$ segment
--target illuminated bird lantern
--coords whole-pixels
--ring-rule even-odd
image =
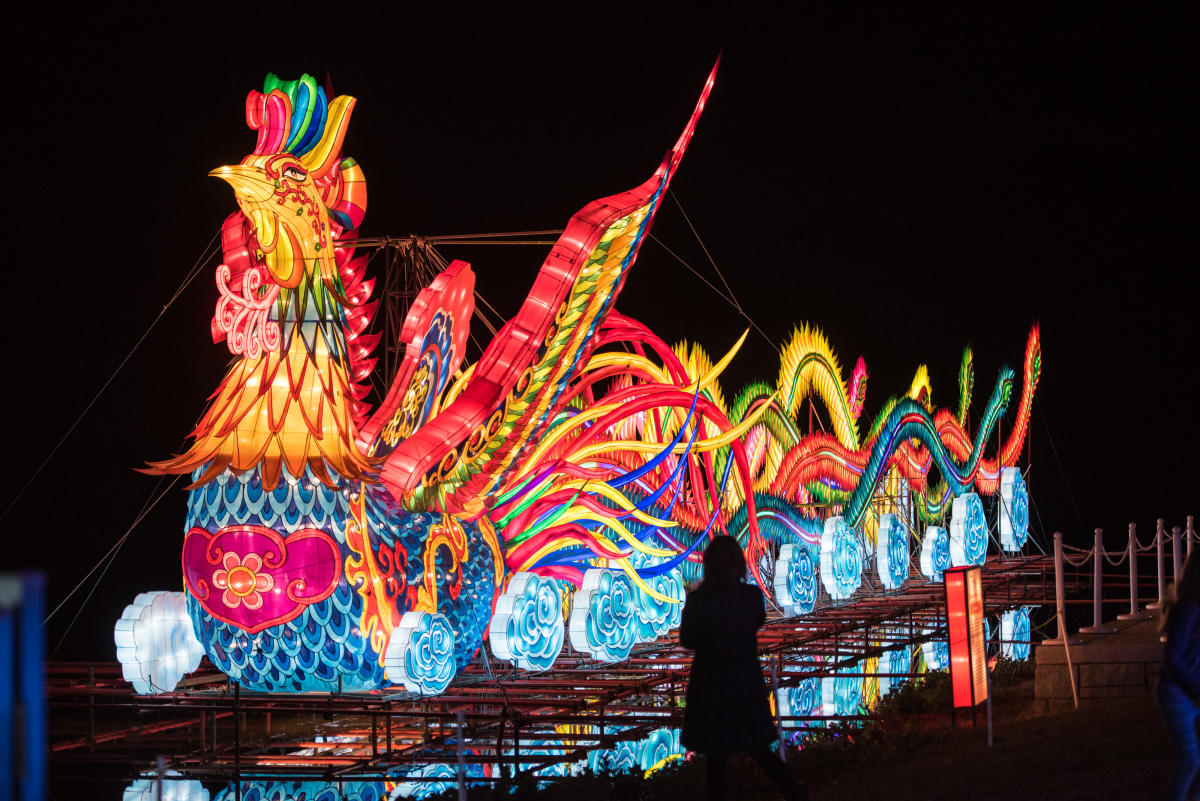
[[[197,640],[213,664],[247,688],[270,691],[361,690],[401,683],[412,692],[437,693],[478,652],[506,577],[505,552],[489,514],[495,498],[521,473],[522,458],[569,401],[566,389],[589,361],[604,323],[694,129],[713,77],[679,141],[649,180],[633,190],[591,203],[574,217],[549,255],[524,306],[469,371],[460,372],[473,300],[473,273],[457,260],[417,297],[402,327],[406,356],[384,401],[371,415],[364,401],[377,335],[365,333],[375,307],[363,258],[353,257],[354,237],[367,205],[363,172],[341,149],[356,100],[329,96],[310,76],[287,82],[272,76],[246,100],[246,120],[259,136],[253,154],[210,173],[231,184],[239,209],[224,222],[212,335],[236,357],[196,427],[187,453],[150,465],[147,472],[191,474],[182,560],[187,612]],[[153,636],[154,628],[143,603],[129,608],[125,641]],[[636,582],[662,604],[682,601],[682,580],[670,596],[633,573]],[[530,497],[568,510],[572,504],[539,492]],[[675,551],[638,545],[660,563]],[[640,521],[671,525],[622,502]],[[695,396],[680,390],[668,405],[686,406]],[[566,586],[548,571],[555,593]]]
[[[185,454],[149,465],[148,472],[191,475],[182,555],[183,593],[144,593],[129,606],[114,631],[126,676],[143,692],[168,691],[204,652],[217,667],[249,690],[367,690],[396,684],[421,694],[439,694],[487,641],[493,654],[525,670],[549,670],[567,641],[597,661],[617,661],[677,626],[685,582],[699,578],[702,547],[715,533],[733,534],[745,548],[752,580],[792,615],[813,610],[820,586],[837,602],[858,592],[877,534],[868,511],[895,483],[925,523],[941,521],[956,496],[999,491],[1001,470],[1016,463],[1041,365],[1037,328],[1029,336],[1018,418],[994,458],[983,452],[1011,398],[1016,373],[1004,367],[973,434],[965,426],[972,383],[966,359],[959,413],[933,409],[923,367],[907,396],[888,401],[864,434],[860,432],[867,374],[860,358],[847,382],[822,333],[803,326],[784,350],[777,387],[753,382],[727,404],[717,380],[746,337],[715,361],[696,346],[670,347],[639,322],[616,312],[615,303],[696,127],[715,77],[715,67],[682,134],[651,177],[633,189],[592,202],[573,216],[545,259],[525,302],[472,365],[462,363],[475,291],[470,265],[456,260],[416,297],[402,326],[403,361],[378,409],[365,403],[378,335],[367,333],[376,304],[353,244],[367,204],[363,172],[342,150],[355,100],[329,96],[310,76],[284,82],[273,76],[247,98],[246,118],[258,141],[241,163],[212,171],[231,186],[239,209],[224,222],[212,335],[236,357],[208,403]],[[908,533],[898,525],[877,572],[898,588],[908,577]],[[816,396],[824,402],[833,430],[802,435],[795,414]]]

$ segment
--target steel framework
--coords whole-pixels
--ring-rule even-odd
[[[460,719],[464,762],[500,765],[503,776],[585,758],[589,751],[643,738],[653,729],[682,724],[681,702],[692,657],[671,637],[637,647],[628,661],[602,665],[568,650],[547,673],[531,674],[488,656],[486,647],[443,696],[423,698],[402,692],[277,695],[245,692],[209,668],[187,678],[177,691],[155,696],[135,696],[115,664],[50,664],[48,686],[51,720],[51,758],[54,774],[84,779],[134,778],[163,763],[187,777],[203,780],[260,779],[362,780],[396,778],[396,769],[417,764],[457,762]],[[779,686],[794,685],[807,678],[833,675],[879,676],[845,670],[889,649],[946,637],[943,588],[914,575],[905,587],[893,593],[867,587],[849,603],[828,605],[807,615],[789,618],[772,617],[759,633],[759,648],[765,676]],[[1053,603],[1053,560],[1047,556],[989,560],[983,574],[988,614],[1017,606]],[[795,716],[780,721],[831,720],[828,716]]]

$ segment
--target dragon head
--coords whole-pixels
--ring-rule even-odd
[[[857,421],[860,416],[865,403],[867,383],[869,375],[865,359],[859,355],[852,373],[849,395],[850,399],[850,414]]]

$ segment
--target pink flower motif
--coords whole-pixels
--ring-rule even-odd
[[[250,553],[240,558],[236,553],[226,552],[222,560],[223,569],[219,568],[212,574],[212,582],[215,587],[223,590],[222,601],[229,609],[234,609],[243,604],[251,611],[262,607],[263,599],[260,593],[273,589],[275,579],[268,573],[260,573],[263,563],[262,557],[255,553]]]

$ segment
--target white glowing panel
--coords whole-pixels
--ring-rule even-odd
[[[863,558],[863,547],[857,532],[849,528],[842,517],[834,516],[825,521],[820,543],[820,574],[823,586],[833,600],[842,600],[848,598],[857,590],[861,582]]]
[[[454,653],[454,633],[447,617],[439,613],[409,611],[403,615],[399,624],[393,631],[384,655],[385,676],[393,683],[403,685],[408,692],[429,696],[444,693],[456,673]]]
[[[1029,659],[1031,648],[1031,624],[1028,606],[1017,609],[1005,611],[1001,618],[1000,632],[1001,652],[1004,657],[1017,661],[1025,661]]]
[[[562,650],[565,634],[561,600],[554,581],[529,572],[519,572],[511,579],[507,588],[498,601],[489,629],[489,641],[494,655],[525,670],[538,672],[548,670]]]
[[[817,568],[808,544],[788,544],[782,546],[775,565],[774,584],[776,599],[784,610],[785,615],[793,616],[812,612],[815,606],[817,591]]]
[[[183,677],[198,668],[205,649],[196,637],[187,610],[186,597],[182,592],[153,591],[139,594],[133,603],[127,606],[114,627],[114,638],[123,676],[139,694],[155,694],[173,691]]]
[[[169,769],[164,772],[162,780],[158,777],[137,779],[124,789],[122,801],[210,801],[210,794],[198,781],[191,779],[183,779],[178,771]]]
[[[1004,550],[1010,552],[1020,551],[1028,538],[1029,520],[1029,497],[1025,482],[1019,468],[1015,467],[1006,467],[1001,472],[1000,502],[999,507],[1001,545]]]
[[[919,560],[921,573],[931,581],[941,581],[945,570],[951,566],[950,544],[949,535],[945,528],[935,526],[931,526],[926,529],[922,542]]]
[[[894,514],[885,514],[880,516],[877,532],[876,560],[877,572],[881,582],[886,589],[898,589],[908,577],[910,553],[908,533],[902,521]]]
[[[949,533],[951,561],[953,566],[980,565],[986,560],[988,533],[982,502],[976,493],[965,493],[953,500],[951,521]]]
[[[624,572],[602,569],[590,569],[585,573],[581,588],[574,593],[569,626],[569,637],[573,648],[599,661],[612,663],[627,659],[637,636],[637,619],[635,607],[636,587]]]

